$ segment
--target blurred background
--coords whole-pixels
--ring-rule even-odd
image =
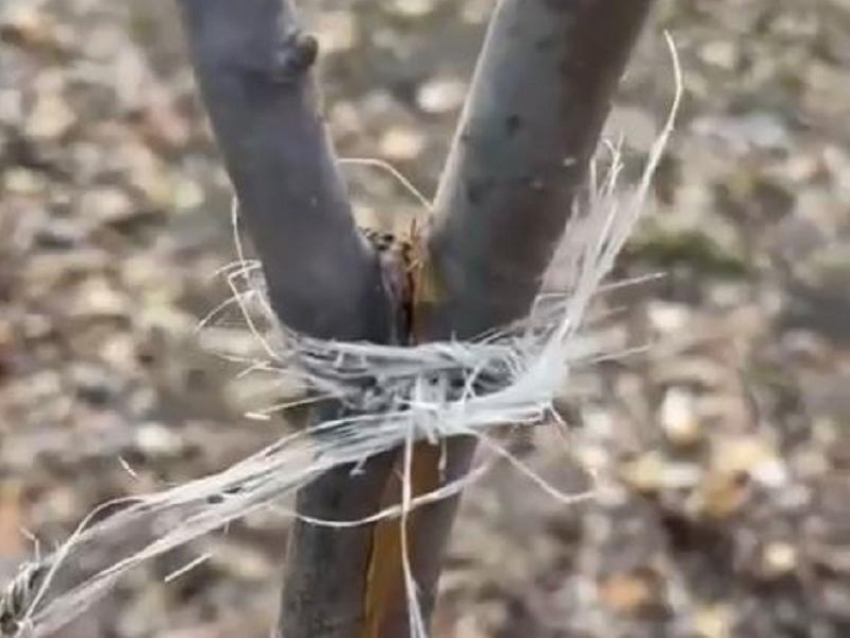
[[[668,112],[674,86],[662,29],[672,30],[685,70],[685,102],[643,223],[620,261],[616,280],[662,272],[663,277],[605,295],[595,327],[612,351],[641,350],[577,371],[561,402],[571,433],[541,427],[525,436],[516,453],[563,490],[581,489],[595,472],[597,499],[566,508],[510,467],[500,467],[468,491],[448,558],[434,638],[593,637],[836,637],[850,635],[850,55],[850,1],[841,0],[659,0],[608,125],[611,138],[624,134],[628,181],[637,173]],[[269,379],[245,378],[216,351],[249,351],[257,345],[242,327],[224,320],[197,335],[199,320],[230,294],[216,271],[233,260],[228,186],[196,96],[171,1],[5,0],[0,5],[0,586],[39,545],[43,551],[62,541],[93,506],[113,497],[147,492],[223,468],[281,434],[282,423],[247,421],[241,415],[269,400]],[[317,0],[300,3],[323,46],[321,70],[328,119],[341,155],[389,160],[428,196],[433,192],[494,0]],[[266,636],[275,614],[287,521],[260,515],[131,574],[111,598],[62,636],[197,638]],[[375,168],[346,168],[363,223],[391,226],[420,212],[411,195]],[[166,585],[164,576],[203,551],[209,561]]]

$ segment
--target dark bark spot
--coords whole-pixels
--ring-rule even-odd
[[[288,82],[296,80],[312,67],[318,58],[319,48],[318,40],[313,36],[299,31],[288,37],[282,44],[273,61],[273,75],[278,82]]]
[[[319,48],[319,44],[317,38],[309,34],[303,34],[299,33],[294,40],[293,46],[299,68],[305,70],[313,65],[318,58]]]
[[[506,120],[506,130],[509,137],[512,137],[522,128],[523,124],[522,120],[520,116],[515,114],[511,114]]]
[[[469,180],[467,183],[467,197],[469,202],[474,205],[480,204],[487,192],[488,186],[486,183],[476,180]]]

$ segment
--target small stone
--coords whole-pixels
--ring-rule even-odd
[[[402,161],[408,161],[414,159],[422,152],[426,145],[425,137],[419,132],[411,128],[395,126],[387,130],[382,136],[379,143],[380,153],[390,159]]]
[[[25,552],[24,537],[20,530],[26,525],[23,514],[23,486],[21,482],[12,478],[5,478],[0,487],[0,556],[20,556]]]
[[[699,483],[701,476],[700,468],[690,463],[672,462],[657,450],[648,452],[631,461],[624,463],[620,472],[622,478],[626,485],[635,490],[642,493],[651,494],[667,489],[691,489]]]
[[[648,303],[647,312],[648,318],[653,327],[659,334],[666,335],[678,332],[686,328],[693,315],[692,311],[684,304],[668,302],[660,300],[654,300]]]
[[[660,424],[668,440],[674,445],[680,447],[689,447],[694,445],[702,439],[703,433],[699,418],[696,414],[694,396],[686,390],[679,388],[670,388],[665,395],[659,411]]]
[[[29,341],[35,341],[49,337],[54,332],[54,325],[52,320],[47,315],[34,313],[25,315],[19,323],[23,338]]]
[[[113,170],[122,172],[131,183],[145,196],[145,206],[157,209],[170,210],[173,205],[173,181],[163,160],[149,148],[141,144],[133,142],[121,144],[117,146],[111,156]]]
[[[21,195],[35,195],[47,191],[47,183],[43,175],[25,168],[11,167],[3,171],[2,180],[0,183],[5,191],[10,194]]]
[[[92,278],[80,287],[69,309],[69,314],[76,318],[122,318],[128,316],[131,304],[130,299],[127,295],[103,278]]]
[[[696,135],[712,137],[722,141],[737,152],[746,153],[754,150],[775,151],[787,149],[791,143],[789,130],[784,120],[778,115],[771,112],[758,111],[736,116],[727,116],[723,117],[707,116],[695,120],[692,124],[692,130]]]
[[[623,465],[621,472],[624,480],[631,488],[643,493],[650,493],[658,491],[662,486],[662,477],[666,463],[662,455],[657,452],[649,452]]]
[[[265,554],[255,549],[230,543],[216,544],[212,559],[214,566],[230,576],[235,577],[242,581],[253,581],[260,582],[269,578],[272,568]]]
[[[125,374],[131,374],[137,371],[137,362],[136,358],[137,352],[137,345],[131,335],[123,333],[119,333],[105,338],[101,345],[99,354],[102,361],[108,365],[114,370],[119,371]]]
[[[86,233],[76,221],[65,219],[58,218],[50,220],[49,224],[37,231],[34,237],[34,241],[39,247],[52,250],[68,250],[82,243]]]
[[[41,94],[28,118],[25,128],[27,134],[36,139],[49,141],[61,138],[76,123],[76,116],[65,100],[57,94]]]
[[[746,503],[751,492],[750,487],[752,482],[757,482],[770,489],[778,489],[787,485],[788,473],[774,446],[765,438],[754,435],[729,438],[717,441],[712,452],[710,466],[698,488],[688,499],[687,507],[694,516],[704,516],[718,520],[724,519],[734,514]]]
[[[10,89],[0,89],[0,123],[8,126],[15,125],[23,118],[24,108],[23,92]]]
[[[798,564],[798,553],[796,547],[787,542],[771,542],[765,546],[761,559],[761,570],[764,577],[770,579],[774,579],[779,578],[793,572]]]
[[[203,188],[195,181],[187,178],[175,180],[173,196],[174,207],[179,211],[187,211],[196,209],[204,203],[205,199]]]
[[[115,187],[100,187],[88,191],[83,197],[79,206],[82,213],[88,217],[96,219],[100,222],[106,224],[119,223],[125,220],[133,214],[133,205],[129,197],[122,189]]]
[[[81,507],[80,497],[73,488],[65,484],[60,483],[39,499],[39,507],[31,509],[28,525],[38,526],[43,524],[47,521],[65,521],[74,520],[79,514]]]
[[[361,130],[365,127],[362,114],[358,108],[351,102],[347,101],[341,101],[330,106],[327,116],[332,129],[342,138],[357,136]]]
[[[181,453],[184,446],[182,438],[167,427],[158,423],[147,423],[140,426],[136,433],[136,444],[143,453],[152,457],[172,457],[177,456]]]
[[[710,65],[714,66],[727,71],[732,71],[737,67],[739,59],[739,54],[738,50],[733,42],[726,40],[715,40],[707,43],[701,47],[699,54],[703,61]]]
[[[743,436],[719,443],[713,453],[712,464],[715,472],[730,476],[747,475],[754,480],[766,486],[774,489],[784,486],[788,479],[788,473],[775,447],[768,441],[761,437],[755,436]]]
[[[656,593],[652,584],[649,579],[639,574],[627,573],[623,574],[615,574],[607,578],[599,587],[599,592],[602,599],[608,606],[619,613],[633,614],[654,602]]]
[[[416,100],[418,105],[423,111],[433,114],[443,114],[458,110],[463,105],[468,89],[467,83],[456,78],[446,77],[437,77],[426,82],[419,88]]]
[[[722,605],[712,605],[699,608],[694,615],[694,632],[698,638],[731,638],[734,615],[729,607]]]

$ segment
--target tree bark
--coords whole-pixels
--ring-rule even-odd
[[[241,218],[259,254],[268,287],[269,300],[283,325],[320,338],[390,342],[396,332],[394,303],[384,285],[378,260],[355,227],[346,190],[324,125],[312,68],[317,55],[317,42],[301,30],[291,0],[178,0],[195,72],[225,163],[240,204]],[[296,521],[291,529],[278,634],[287,638],[353,636],[361,624],[372,536],[369,528],[330,530]],[[350,520],[370,515],[379,507],[392,467],[393,453],[370,460],[356,476],[348,466],[328,473],[298,494],[297,511],[319,518]],[[316,418],[338,417],[341,407],[331,403],[319,409]]]
[[[238,197],[242,219],[261,259],[272,306],[285,326],[314,336],[339,339],[385,341],[390,333],[390,302],[382,285],[377,260],[355,228],[347,193],[325,128],[312,69],[317,56],[317,40],[301,31],[291,0],[179,0],[191,58],[206,107],[230,177]]]
[[[501,0],[493,17],[466,106],[438,192],[432,231],[423,248],[425,259],[417,277],[414,331],[417,341],[472,337],[522,317],[528,310],[570,215],[618,82],[652,0]],[[243,219],[260,255],[274,309],[285,325],[318,337],[390,343],[395,331],[393,301],[384,286],[379,264],[354,227],[350,206],[321,117],[311,68],[317,54],[315,41],[300,30],[290,0],[177,0],[182,8],[193,63],[220,148],[241,205]],[[291,535],[278,634],[279,638],[400,638],[409,634],[398,520],[350,530],[329,530],[296,522]],[[298,495],[298,510],[314,517],[346,520],[368,516],[389,500],[397,499],[398,485],[393,471],[398,454],[388,453],[367,462],[364,474],[352,475],[348,467],[328,473]],[[422,608],[431,615],[442,557],[458,504],[456,497],[416,511],[409,517],[410,554]],[[448,467],[444,477],[438,470],[440,451],[423,443],[416,447],[413,472],[414,496],[467,472],[476,446],[467,438],[448,441]],[[332,404],[320,416],[336,415],[340,408]]]
[[[426,259],[417,284],[416,337],[421,341],[470,338],[523,317],[528,312],[570,216],[575,197],[585,182],[587,168],[631,51],[648,14],[653,0],[501,0],[491,21],[467,102],[438,190],[431,234],[427,240]],[[410,555],[423,613],[431,615],[442,560],[460,497],[445,500],[414,512],[409,521]],[[383,599],[375,636],[409,636],[408,617],[403,591],[403,573],[396,550],[384,554],[377,550],[372,560],[394,565],[392,584],[382,583]],[[439,486],[438,453],[419,445],[414,494],[427,493]],[[467,473],[477,446],[472,439],[458,438],[447,441],[449,478]],[[388,526],[399,524],[390,520],[379,525],[378,534],[393,536]]]

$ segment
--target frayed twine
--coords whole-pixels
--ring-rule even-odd
[[[234,296],[213,313],[234,302],[264,352],[260,359],[233,358],[248,365],[243,374],[263,370],[297,380],[313,391],[307,398],[270,407],[254,415],[262,419],[294,405],[333,398],[358,414],[327,420],[285,437],[223,471],[152,495],[115,500],[96,508],[54,554],[25,566],[0,599],[0,637],[37,638],[59,630],[108,593],[128,570],[263,508],[298,516],[279,507],[278,501],[330,469],[352,464],[357,467],[372,456],[394,448],[404,449],[401,503],[357,521],[331,521],[301,516],[308,523],[338,528],[359,526],[394,517],[401,520],[403,565],[411,633],[414,638],[427,636],[408,553],[406,520],[415,508],[458,493],[492,467],[492,459],[428,494],[413,496],[411,484],[412,448],[418,440],[436,444],[451,436],[475,436],[490,452],[505,459],[561,503],[572,504],[592,497],[592,493],[564,494],[545,481],[487,433],[504,424],[527,426],[558,419],[553,403],[571,368],[595,353],[593,344],[579,335],[589,305],[637,221],[665,147],[671,135],[682,94],[681,70],[672,37],[665,33],[673,62],[677,90],[669,117],[650,154],[640,182],[627,198],[615,191],[621,165],[618,146],[609,146],[610,164],[602,177],[593,166],[589,199],[576,209],[566,233],[571,246],[566,293],[541,295],[527,319],[476,341],[434,343],[404,347],[325,341],[290,333],[269,336],[267,328],[274,325],[273,315],[259,284],[260,263],[244,259],[234,207],[234,231],[238,261],[223,270]],[[124,543],[124,558],[50,598],[48,592],[62,566],[80,566],[118,538]],[[202,556],[169,576],[174,579],[206,558]],[[103,519],[103,511],[123,508]],[[261,319],[249,310],[259,308]],[[380,166],[378,161],[356,160]]]

